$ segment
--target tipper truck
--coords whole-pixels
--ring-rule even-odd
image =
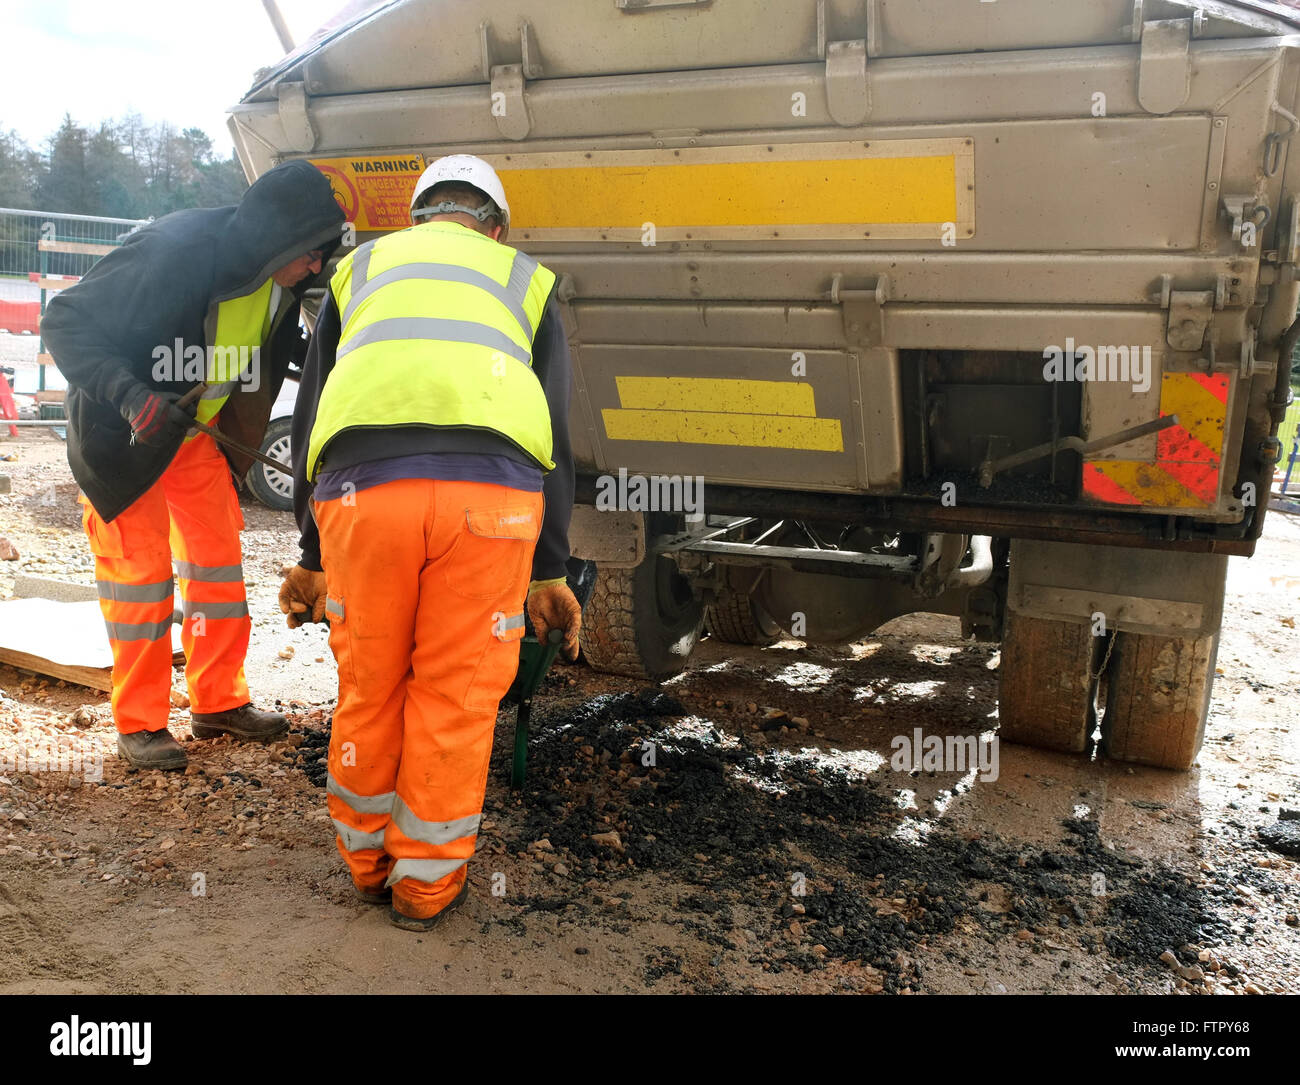
[[[1198,754],[1210,704],[1229,555],[1250,556],[1262,529],[1295,343],[1300,241],[1300,160],[1289,161],[1300,112],[1300,12],[1281,3],[1166,0],[391,0],[352,4],[256,80],[230,117],[231,133],[250,179],[286,158],[307,158],[328,174],[360,242],[406,226],[411,188],[427,161],[456,151],[480,155],[497,169],[512,204],[509,241],[553,269],[575,371],[570,423],[578,476],[571,549],[600,568],[582,639],[586,662],[601,670],[654,679],[680,672],[705,629],[724,641],[761,645],[785,633],[817,643],[853,642],[906,612],[959,615],[964,635],[1001,643],[999,717],[1003,739],[1080,753],[1098,736],[1111,759],[1185,770]]]

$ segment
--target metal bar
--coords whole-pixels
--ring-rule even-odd
[[[37,210],[0,207],[0,214],[10,214],[42,219],[44,220],[63,219],[92,222],[99,222],[126,225],[143,225],[151,220],[146,219],[140,220],[84,215],[59,212],[44,212]]]
[[[292,52],[294,48],[294,41],[282,14],[279,9],[276,0],[263,0],[263,5],[286,54]]]
[[[292,465],[276,460],[249,446],[227,435],[215,427],[207,424],[194,421],[192,427],[211,436],[217,441],[262,463],[278,471],[288,474],[292,473]]]
[[[1083,455],[1104,450],[1163,430],[1178,424],[1178,415],[1169,415],[1088,441],[1076,436],[1047,442],[996,460],[985,460],[980,469],[980,485],[986,488],[992,484],[993,475],[1057,453],[1062,450],[1073,450]]]

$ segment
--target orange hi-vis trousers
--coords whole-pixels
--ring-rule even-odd
[[[95,559],[97,586],[113,653],[112,708],[118,731],[128,733],[166,728],[170,706],[172,658],[171,626],[174,606],[173,555],[180,579],[183,612],[182,639],[192,712],[216,713],[250,702],[243,668],[250,634],[239,538],[243,520],[227,462],[209,435],[200,435],[185,443],[157,482],[111,522],[105,522],[83,496],[83,523]]]
[[[440,912],[459,892],[475,849],[498,707],[515,674],[524,627],[523,610],[543,508],[542,495],[484,483],[404,478],[314,504],[327,583],[330,643],[338,665],[339,695],[329,748],[327,798],[339,848],[357,886],[368,891],[391,885],[396,909],[422,919]]]

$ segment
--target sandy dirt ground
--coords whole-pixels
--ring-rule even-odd
[[[528,782],[517,794],[507,785],[514,712],[502,711],[469,902],[434,935],[403,933],[352,894],[324,807],[322,762],[336,683],[323,629],[286,630],[274,603],[280,563],[295,556],[292,518],[245,500],[245,565],[255,626],[248,667],[255,698],[291,714],[290,739],[264,748],[192,740],[182,708],[171,719],[191,758],[189,774],[129,773],[116,757],[106,697],[0,666],[0,952],[0,992],[1111,992],[1248,993],[1300,990],[1298,859],[1273,849],[1296,839],[1300,753],[1300,520],[1272,513],[1256,558],[1232,562],[1215,700],[1199,765],[1184,775],[1000,744],[997,776],[892,769],[895,735],[995,732],[998,648],[962,642],[955,619],[913,615],[846,649],[818,649],[793,640],[749,650],[705,640],[685,674],[657,688],[567,665],[553,669],[535,709]],[[18,572],[94,582],[62,444],[42,430],[0,443],[13,493],[0,497],[0,528],[22,555],[0,564],[0,599],[9,597]],[[34,771],[17,756],[56,747],[85,758],[85,772]]]

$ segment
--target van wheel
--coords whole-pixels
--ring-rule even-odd
[[[716,590],[715,601],[704,608],[705,627],[710,636],[727,643],[747,645],[770,645],[778,639],[781,633],[780,626],[749,594],[729,587]]]
[[[1103,746],[1108,756],[1117,760],[1176,770],[1190,769],[1202,745],[1209,708],[1219,639],[1218,634],[1186,638],[1118,632],[1108,671],[1108,693],[1102,723]]]
[[[293,486],[291,452],[291,435],[292,419],[280,418],[269,423],[261,448],[262,453],[286,464],[287,471],[283,472],[274,470],[259,462],[255,462],[245,478],[250,490],[259,501],[271,508],[282,511],[293,510]]]
[[[637,678],[662,679],[681,672],[700,638],[703,626],[703,607],[671,558],[651,555],[633,569],[599,568],[596,584],[583,621],[580,644],[587,663],[597,671]]]
[[[1078,753],[1084,751],[1095,722],[1093,675],[1097,659],[1099,641],[1088,624],[1027,617],[1010,611],[1006,615],[1000,666],[999,737],[1031,747]]]

